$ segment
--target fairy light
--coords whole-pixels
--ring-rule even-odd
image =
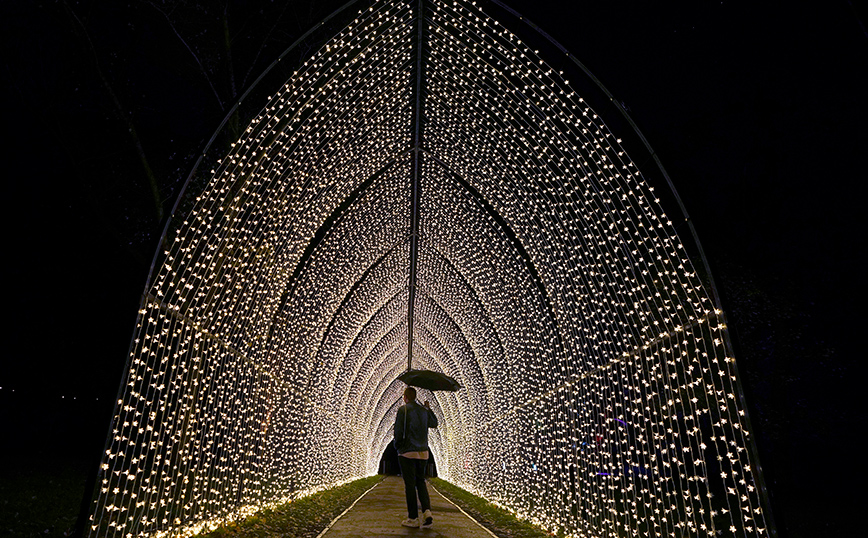
[[[755,478],[723,324],[657,197],[612,133],[563,76],[473,2],[427,1],[419,258],[414,316],[414,367],[443,371],[466,387],[457,393],[424,394],[442,421],[430,440],[441,476],[521,516],[571,536],[768,535]],[[139,316],[130,363],[100,473],[100,490],[91,512],[90,536],[185,536],[374,472],[388,443],[403,384],[395,380],[406,365],[412,100],[416,12],[407,2],[378,1],[311,57],[270,100],[212,171],[209,182],[177,224]]]

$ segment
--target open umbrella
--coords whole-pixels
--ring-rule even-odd
[[[442,373],[429,370],[408,370],[399,376],[398,379],[409,385],[434,391],[438,390],[449,391],[456,391],[463,387],[454,379]]]

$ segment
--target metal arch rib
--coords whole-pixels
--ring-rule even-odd
[[[434,162],[443,168],[451,178],[464,188],[467,192],[498,225],[498,226],[513,244],[524,262],[541,298],[545,309],[552,321],[555,336],[558,346],[563,349],[563,340],[555,312],[544,284],[529,254],[515,232],[503,216],[463,177],[449,167],[449,165],[434,155],[426,152]]]
[[[370,317],[359,329],[358,333],[353,338],[346,350],[342,355],[340,360],[340,364],[344,364],[350,351],[355,348],[358,341],[363,333],[377,317],[380,313],[391,305],[406,288],[402,286],[385,301]],[[398,327],[401,327],[399,322],[381,334],[379,338],[370,348],[375,349],[385,337]],[[318,348],[317,354],[321,351]],[[328,336],[325,334],[324,338]]]
[[[268,333],[268,343],[272,339],[277,320],[285,307],[289,299],[294,293],[296,284],[308,261],[315,250],[338,221],[345,213],[377,179],[381,177],[400,161],[407,152],[401,152],[382,167],[371,175],[350,193],[340,205],[331,213],[317,230],[299,259],[276,309]]]
[[[397,290],[365,323],[360,329],[359,332],[347,348],[347,353],[355,347],[361,335],[377,316],[381,312],[392,304],[399,295],[406,289],[402,287]],[[466,335],[451,313],[430,296],[429,299],[457,329],[461,339],[468,348],[473,354],[473,349]],[[381,335],[377,342],[373,344],[372,349],[376,348],[382,339],[392,332],[396,327],[392,327]],[[347,356],[345,352],[341,359],[341,364],[347,361]],[[495,330],[497,338],[498,345],[503,349],[501,341]],[[478,365],[478,360],[473,361]],[[462,279],[464,277],[457,273]],[[323,338],[328,337],[326,333]],[[481,301],[478,302],[481,306]]]
[[[446,255],[435,248],[434,251],[453,271],[469,291],[473,299],[479,306],[485,317],[491,325],[499,350],[500,356],[505,356],[503,342],[497,329],[484,303],[464,275]],[[424,294],[446,313],[450,320],[460,328],[452,315],[435,299],[429,294]],[[461,332],[465,342],[469,344],[464,336],[463,331]]]
[[[471,363],[479,366],[479,361],[471,346],[467,336],[450,312],[435,300],[429,296],[427,298],[451,323],[455,328],[457,337],[467,348],[470,352]],[[372,348],[375,349],[379,346],[381,341],[400,326],[396,326],[384,333]],[[447,352],[447,360],[455,365],[460,362],[456,355]],[[357,407],[366,409],[370,408],[370,397],[365,403],[360,403]],[[387,385],[395,381],[384,378],[376,386],[380,387],[385,383]],[[450,347],[446,345],[438,338],[436,341],[446,349]],[[423,325],[426,331],[433,336],[435,333]],[[384,359],[380,358],[378,364],[381,364]],[[376,394],[378,391],[372,391],[371,395]],[[442,365],[442,361],[437,360],[437,363]],[[487,402],[490,406],[491,402]],[[423,292],[423,297],[426,296]],[[370,356],[369,353],[366,358]],[[360,397],[359,402],[362,401]]]
[[[379,258],[372,263],[353,285],[346,294],[338,307],[332,316],[319,344],[316,349],[316,354],[319,354],[326,339],[331,332],[332,328],[338,317],[354,294],[375,268],[377,268],[387,257],[395,252],[406,240],[406,238],[392,247]],[[403,292],[403,287],[387,301],[386,304],[375,312],[371,319],[390,303],[397,294]],[[361,328],[360,333],[368,324],[370,320]]]
[[[423,292],[422,296],[426,299],[443,314],[454,327],[455,333],[460,341],[469,351],[470,365],[475,366],[475,370],[471,369],[471,373],[477,373],[480,379],[486,380],[484,384],[486,390],[478,394],[474,400],[483,401],[491,414],[493,404],[492,399],[493,394],[486,379],[485,371],[476,352],[463,328],[458,323],[450,311],[431,296]],[[442,369],[442,365],[447,359],[454,364],[461,364],[460,355],[448,352],[453,347],[446,344],[443,338],[437,335],[437,333],[426,325],[422,324],[424,329],[436,343],[443,347],[447,351],[446,359],[442,360],[434,359],[435,363]],[[466,370],[461,367],[459,376],[465,387],[471,386],[466,379],[472,376],[465,375]],[[430,357],[435,356],[420,346]],[[495,330],[499,346],[501,344]]]
[[[715,306],[723,323],[726,324],[726,318],[722,300],[709,263],[693,223],[681,198],[661,160],[643,133],[622,104],[582,62],[549,34],[500,0],[489,0],[494,4],[505,10],[526,24],[551,43],[569,58],[605,95],[634,131],[652,158],[670,190],[680,210],[697,250],[708,279],[708,283]],[[755,438],[752,436],[748,438],[749,450],[753,455],[752,462],[757,471],[757,479],[761,496],[766,507],[770,508],[772,504],[759,458],[759,452]],[[737,363],[734,361],[729,364],[735,373],[735,384],[739,401],[744,411],[744,417],[748,430],[752,430],[752,424]],[[777,536],[777,527],[771,510],[767,508],[764,512],[772,536]],[[728,331],[723,331],[723,340],[727,349],[732,351],[734,347]]]

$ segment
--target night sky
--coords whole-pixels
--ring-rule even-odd
[[[777,3],[701,1],[652,2],[523,0],[508,2],[578,57],[626,108],[662,160],[696,227],[727,309],[753,426],[780,536],[853,536],[865,501],[865,448],[856,438],[865,427],[863,313],[865,271],[866,96],[868,92],[868,34],[854,7],[846,0]],[[291,43],[344,1],[249,1],[177,2],[9,1],[0,4],[3,68],[3,164],[6,296],[5,349],[0,365],[0,428],[4,455],[28,465],[95,465],[106,433],[149,267],[167,216],[198,153],[245,88]],[[298,49],[305,56],[336,26]],[[563,58],[540,53],[558,68],[573,69]],[[529,28],[498,17],[524,36]],[[615,109],[596,110],[608,122]]]

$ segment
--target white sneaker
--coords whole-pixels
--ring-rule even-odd
[[[432,514],[430,510],[425,510],[422,517],[423,521],[421,525],[422,528],[431,528],[433,525],[433,518]]]
[[[417,528],[420,526],[418,518],[414,519],[409,519],[409,518],[402,521],[402,525],[406,527]]]

